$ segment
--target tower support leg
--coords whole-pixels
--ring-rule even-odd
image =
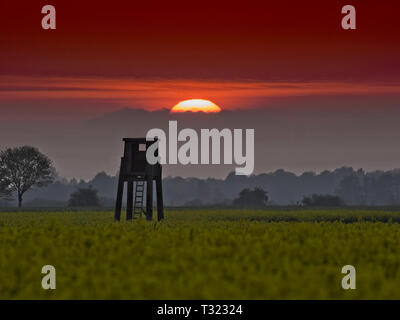
[[[156,179],[156,183],[157,201],[157,209],[158,221],[164,219],[164,210],[163,201],[162,184],[162,180],[161,176],[157,176]]]
[[[120,221],[122,205],[123,191],[124,187],[123,174],[122,169],[123,171],[123,157],[121,160],[121,164],[120,169],[118,183],[117,196],[115,210],[114,220],[116,221]]]
[[[153,178],[152,174],[147,174],[146,198],[146,220],[150,221],[152,220],[153,212]]]
[[[133,181],[128,181],[127,184],[127,208],[126,219],[128,220],[132,220],[133,214],[133,194],[134,190],[133,185]]]

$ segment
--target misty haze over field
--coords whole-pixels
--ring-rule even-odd
[[[51,158],[60,175],[67,178],[90,179],[99,172],[104,171],[112,175],[117,172],[123,149],[122,137],[142,137],[150,128],[162,128],[168,133],[168,120],[178,120],[178,130],[185,128],[192,128],[199,132],[201,128],[255,129],[255,173],[270,172],[281,168],[298,173],[306,171],[319,171],[346,166],[368,170],[388,170],[400,167],[400,131],[398,125],[400,110],[397,97],[370,97],[367,102],[365,97],[337,97],[325,97],[317,102],[303,97],[281,101],[277,99],[264,108],[224,111],[217,114],[192,113],[172,114],[167,110],[150,111],[127,108],[99,115],[92,111],[88,114],[79,116],[79,108],[71,110],[71,121],[63,115],[61,119],[49,111],[49,118],[34,118],[34,113],[30,114],[32,118],[27,122],[2,118],[0,129],[0,147],[23,145],[31,145],[37,147]],[[164,165],[164,176],[203,177],[224,178],[234,169],[235,165]],[[24,102],[13,102],[8,105],[23,109]],[[54,102],[48,101],[39,104],[50,109]],[[2,109],[0,113],[9,111]]]
[[[71,121],[60,119],[50,112],[47,119],[30,119],[29,123],[17,120],[3,121],[0,130],[0,146],[32,145],[37,147],[52,159],[60,177],[57,182],[43,189],[33,190],[26,195],[26,205],[36,205],[63,206],[76,188],[92,185],[98,190],[104,205],[112,206],[114,202],[117,171],[123,151],[122,137],[143,137],[150,128],[163,128],[168,134],[168,120],[178,120],[178,129],[192,128],[199,132],[201,128],[255,129],[255,173],[250,177],[232,175],[235,165],[163,165],[165,205],[198,205],[229,204],[243,188],[262,187],[267,191],[272,204],[296,204],[313,193],[338,194],[349,204],[392,205],[400,203],[400,177],[398,171],[382,172],[400,167],[400,150],[398,146],[400,135],[398,124],[400,107],[397,102],[397,97],[374,97],[365,102],[365,97],[335,97],[323,98],[323,105],[306,98],[272,102],[265,108],[226,110],[216,114],[194,113],[172,114],[167,110],[150,111],[126,108],[98,115],[93,111],[78,118],[77,109],[72,110]],[[24,105],[20,102],[19,109]]]

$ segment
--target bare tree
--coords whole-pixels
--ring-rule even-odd
[[[51,160],[37,149],[29,146],[22,146],[24,147],[10,148],[0,152],[0,170],[1,184],[6,192],[16,192],[18,201],[18,206],[21,207],[24,193],[34,186],[41,187],[48,185],[54,181],[54,169]]]

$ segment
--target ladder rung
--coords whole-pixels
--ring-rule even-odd
[[[143,211],[144,213],[143,207],[144,193],[145,185],[145,181],[143,180],[138,180],[137,179],[136,184],[134,199],[134,203],[133,214],[136,215],[142,215]]]

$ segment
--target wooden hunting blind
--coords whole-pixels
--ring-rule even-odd
[[[125,181],[127,184],[127,196],[126,219],[131,221],[134,216],[145,214],[147,220],[152,220],[153,212],[153,181],[156,181],[157,206],[158,220],[162,220],[164,216],[162,189],[162,168],[160,162],[152,165],[147,162],[146,155],[146,151],[150,145],[157,142],[157,140],[146,140],[146,138],[124,138],[124,154],[121,161],[118,184],[117,196],[115,210],[115,220],[120,221],[122,206],[122,201]],[[146,188],[146,210],[143,209],[143,205],[145,190]],[[155,155],[158,156],[157,152]]]

